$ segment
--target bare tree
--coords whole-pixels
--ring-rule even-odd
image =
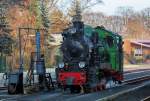
[[[63,0],[41,0],[41,1],[48,10],[49,14],[50,14],[52,10],[56,8],[57,4],[61,1]]]
[[[107,28],[114,32],[119,33],[120,33],[123,27],[123,21],[122,17],[118,16],[111,16],[107,18],[107,21],[109,21],[109,25],[108,23]]]
[[[124,18],[124,24],[125,26],[128,22],[128,20],[134,13],[134,12],[133,8],[129,6],[124,6],[126,7],[118,7],[117,9],[117,13]]]
[[[81,6],[81,10],[84,11],[84,10],[92,7],[99,4],[103,3],[102,0],[77,0],[80,2]]]
[[[80,11],[81,16],[82,14],[85,10],[90,8],[103,2],[101,1],[103,0],[69,0],[70,4],[70,5],[67,9],[68,14],[67,12],[68,18],[69,20],[71,16],[72,17],[74,14],[75,16],[75,13],[78,7],[78,11]]]
[[[143,18],[144,26],[149,29],[150,29],[150,8],[145,8],[145,9],[141,11],[142,16]]]
[[[83,21],[87,24],[94,26],[101,26],[101,25],[105,27],[105,28],[110,30],[114,32],[118,32],[117,33],[121,32],[121,31],[123,27],[123,21],[122,17],[118,16],[107,16],[100,12],[95,13],[91,12],[86,12],[88,13],[83,13]]]

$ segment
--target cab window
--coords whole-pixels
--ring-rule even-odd
[[[106,39],[106,41],[109,47],[113,47],[114,45],[114,41],[113,37],[109,36],[107,36]]]

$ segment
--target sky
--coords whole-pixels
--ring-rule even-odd
[[[139,11],[145,8],[150,7],[150,0],[102,0],[103,2],[103,4],[100,4],[96,5],[90,9],[91,11],[98,12],[98,11],[103,12],[108,15],[115,15],[118,7],[122,6],[126,6],[133,7],[133,8],[135,11]]]

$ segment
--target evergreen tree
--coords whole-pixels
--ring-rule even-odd
[[[71,7],[69,8],[68,15],[74,18],[71,20],[76,20],[79,21],[77,20],[81,21],[82,20],[82,16],[81,15],[84,11],[84,10],[94,6],[100,3],[103,3],[102,0],[72,0]]]
[[[41,18],[40,7],[40,0],[31,0],[29,8],[30,15],[31,15],[33,19],[34,17],[36,24],[35,22],[35,27],[38,28],[42,27],[41,26],[41,22],[42,22]]]
[[[41,18],[43,27],[46,29],[47,32],[47,34],[50,26],[49,16],[48,9],[46,3],[47,5],[47,2],[43,0],[41,0],[40,6],[41,14]]]
[[[11,30],[6,18],[6,13],[7,9],[6,11],[6,5],[2,4],[0,4],[0,51],[1,55],[2,53],[6,54],[10,54],[12,50],[12,48],[11,50],[12,46],[13,40],[11,35],[10,34]]]
[[[6,10],[7,12],[6,7],[6,5],[2,4],[0,4],[0,55],[1,53],[0,58],[0,72],[3,71],[7,70],[6,69],[6,55],[10,54],[12,52],[12,48],[13,40],[11,34],[10,36],[11,29],[10,31],[10,27],[7,21],[6,16]]]
[[[71,20],[76,21],[81,21],[82,17],[81,16],[81,2],[78,0],[74,0],[73,2],[72,0],[71,8],[69,10],[69,15],[72,17],[74,18]]]

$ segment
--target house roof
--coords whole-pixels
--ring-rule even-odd
[[[136,40],[137,42],[142,43],[150,44],[150,40]]]
[[[150,48],[150,45],[136,41],[131,41],[131,44],[133,44],[141,46],[148,48]]]

